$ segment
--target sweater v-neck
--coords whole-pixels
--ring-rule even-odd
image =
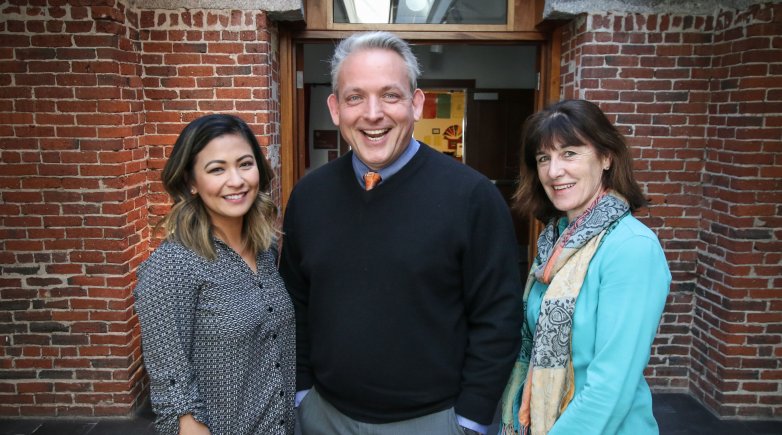
[[[424,143],[419,141],[420,147],[408,163],[392,176],[382,182],[372,190],[366,191],[360,184],[356,182],[355,173],[353,169],[351,161],[352,155],[346,156],[345,160],[348,171],[343,171],[345,175],[343,181],[350,184],[349,189],[358,193],[364,203],[369,203],[375,198],[385,197],[390,192],[396,191],[406,180],[420,168],[421,168],[429,157],[429,153],[434,151],[429,146]]]

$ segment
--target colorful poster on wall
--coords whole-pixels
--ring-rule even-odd
[[[425,105],[421,119],[415,123],[414,137],[439,151],[460,159],[462,154],[462,138],[463,134],[462,127],[464,120],[464,113],[466,101],[464,91],[460,90],[433,89],[425,91]]]

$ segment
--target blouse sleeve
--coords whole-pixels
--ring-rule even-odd
[[[573,399],[551,430],[549,434],[614,434],[630,411],[639,381],[648,362],[651,346],[663,311],[671,280],[666,260],[658,241],[654,238],[640,235],[635,235],[614,246],[603,245],[599,270],[599,301],[597,307],[594,358],[587,366],[585,386]]]
[[[193,258],[185,255],[184,248],[176,249],[164,244],[138,269],[138,283],[134,290],[135,304],[141,329],[144,363],[150,379],[151,401],[156,417],[155,425],[160,434],[179,434],[178,416],[190,414],[197,420],[208,425],[208,420],[205,406],[200,396],[190,357],[192,348],[194,320],[197,304],[199,287],[196,274],[187,262]]]

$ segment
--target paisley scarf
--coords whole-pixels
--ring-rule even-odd
[[[522,347],[502,397],[502,411],[501,434],[546,434],[566,408],[573,396],[575,388],[572,360],[572,326],[575,304],[591,260],[604,237],[622,217],[629,213],[629,207],[624,198],[614,191],[607,191],[598,197],[577,219],[572,222],[559,235],[558,218],[549,222],[537,241],[538,254],[528,276],[523,298],[523,313],[526,313],[529,294],[535,280],[548,285],[543,298],[533,337],[525,315],[522,330]]]

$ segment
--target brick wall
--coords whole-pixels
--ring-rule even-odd
[[[782,417],[782,367],[779,360],[782,355],[782,277],[782,218],[782,170],[782,35],[782,5],[755,6],[744,12],[722,11],[712,16],[594,14],[581,16],[565,27],[562,48],[562,97],[595,100],[627,136],[635,158],[636,173],[653,204],[638,215],[658,234],[665,249],[674,281],[646,375],[656,390],[689,391],[722,417]]]
[[[279,78],[273,39],[276,31],[261,12],[132,10],[129,1],[106,0],[86,2],[0,2],[0,220],[0,416],[26,415],[125,415],[145,397],[138,326],[133,310],[131,293],[136,265],[149,253],[150,225],[168,206],[159,181],[159,171],[180,129],[197,115],[214,111],[234,113],[249,121],[276,170],[279,166],[279,109],[275,93]],[[278,184],[273,193],[279,202]]]

